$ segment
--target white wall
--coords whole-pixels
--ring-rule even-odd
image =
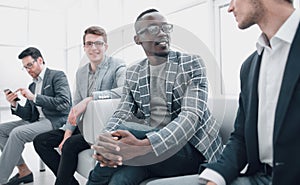
[[[82,41],[83,30],[92,25],[99,25],[106,29],[109,35],[108,42],[109,46],[108,53],[124,59],[130,63],[145,56],[141,47],[134,44],[133,39],[134,33],[133,24],[138,14],[149,8],[155,8],[162,12],[175,27],[172,37],[173,48],[190,53],[200,54],[206,61],[210,86],[210,95],[214,96],[237,99],[239,89],[239,69],[242,62],[255,48],[255,42],[259,32],[257,26],[243,31],[238,29],[232,14],[227,13],[229,0],[188,0],[182,1],[164,0],[41,0],[0,0],[0,38],[1,66],[0,90],[7,88],[15,89],[26,86],[32,81],[26,71],[21,71],[21,62],[17,59],[17,55],[28,46],[35,46],[42,50],[47,66],[66,71],[73,90],[75,73],[79,64],[87,60],[84,56]],[[0,91],[0,119],[5,120],[9,119],[3,109],[7,110],[8,105],[3,95]],[[299,0],[294,0],[295,7],[299,7]]]
[[[40,49],[48,67],[64,70],[66,70],[66,55],[65,51],[66,45],[66,24],[64,11],[56,6],[47,6],[46,0],[9,0],[11,1],[1,0],[0,3],[0,23],[1,27],[0,32],[0,42],[1,64],[0,72],[1,76],[0,81],[0,116],[1,120],[5,120],[16,119],[11,117],[7,109],[8,105],[3,93],[3,89],[8,88],[15,90],[21,87],[27,87],[31,80],[30,76],[27,74],[26,70],[22,72],[22,63],[17,57],[21,51],[29,46],[34,46]]]

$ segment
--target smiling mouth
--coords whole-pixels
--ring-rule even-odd
[[[157,46],[166,46],[170,43],[167,41],[156,41],[155,44]]]

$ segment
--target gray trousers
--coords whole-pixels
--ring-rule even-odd
[[[47,119],[43,118],[38,121],[31,123],[22,120],[18,121],[9,122],[0,124],[0,148],[2,152],[0,159],[0,184],[6,183],[14,168],[14,167],[25,163],[22,157],[22,151],[23,153],[25,143],[34,141],[33,140],[38,134],[49,131],[53,129],[51,122]]]

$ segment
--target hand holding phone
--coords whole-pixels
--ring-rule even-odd
[[[13,92],[9,89],[5,89],[4,92],[8,94],[12,93]],[[13,100],[15,101],[20,101],[20,99],[18,97]]]

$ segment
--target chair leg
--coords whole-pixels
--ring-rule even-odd
[[[40,162],[39,164],[40,170],[40,172],[44,172],[46,169],[45,170],[45,165],[43,161],[40,159],[39,158]]]

